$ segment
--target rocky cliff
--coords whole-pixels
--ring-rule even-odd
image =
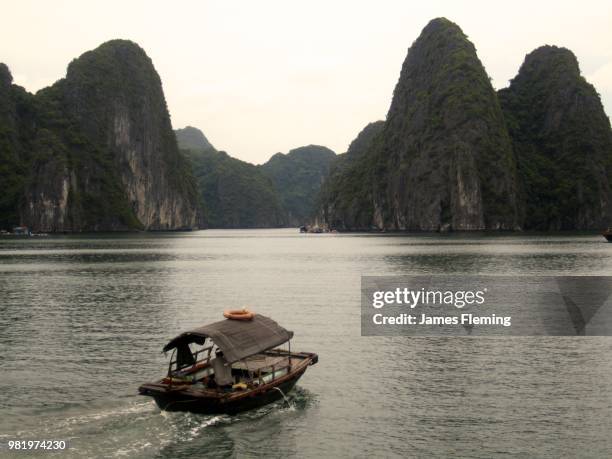
[[[514,229],[518,227],[516,169],[510,141],[496,94],[472,44],[457,25],[441,17],[431,21],[408,51],[385,123],[365,154],[347,171],[351,174],[336,201],[343,203],[344,213],[337,214],[337,203],[323,203],[325,217],[332,226],[348,229],[375,227],[394,230],[445,230]]]
[[[510,86],[499,93],[517,159],[521,183],[522,198],[525,202],[524,225],[526,229],[550,230],[571,229],[600,229],[612,223],[611,167],[612,161],[612,133],[609,120],[605,113],[596,90],[581,76],[578,61],[571,51],[553,46],[543,46],[528,54],[517,75],[511,82]]]
[[[346,153],[339,154],[332,164],[328,175],[323,182],[317,201],[317,224],[325,223],[333,228],[342,229],[354,229],[369,230],[372,225],[372,216],[374,210],[372,206],[372,179],[369,167],[370,159],[368,153],[373,149],[374,143],[386,124],[382,120],[367,125],[350,144]]]
[[[18,207],[24,184],[25,176],[23,156],[24,152],[19,137],[19,123],[18,108],[20,96],[25,96],[25,92],[12,84],[12,77],[6,65],[0,63],[0,181],[2,188],[0,195],[0,228],[8,228],[12,225],[19,222]]]
[[[161,230],[193,228],[202,223],[197,192],[187,161],[180,153],[173,133],[160,79],[150,59],[137,44],[123,40],[112,40],[70,62],[66,77],[32,97],[27,109],[16,117],[23,129],[32,129],[27,134],[17,133],[22,145],[13,149],[27,151],[27,157],[21,159],[25,169],[24,189],[18,205],[21,222],[38,231],[89,231],[138,229]]]

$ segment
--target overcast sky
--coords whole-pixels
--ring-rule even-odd
[[[516,73],[526,53],[545,43],[568,47],[577,55],[584,76],[598,88],[609,116],[612,111],[612,2],[608,1],[422,1],[274,1],[162,2],[125,0],[83,1],[21,1],[3,2],[0,20],[0,60],[8,65],[16,83],[33,92],[63,77],[70,60],[110,39],[121,38],[137,41],[146,51],[160,73],[174,128],[192,125],[202,129],[214,146],[238,158],[257,163],[265,162],[273,153],[309,144],[324,144],[340,154],[368,122],[384,118],[408,48],[431,18],[443,16],[459,24],[475,46],[496,88],[505,87]]]

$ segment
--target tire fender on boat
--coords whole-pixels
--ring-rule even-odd
[[[240,310],[228,310],[224,311],[223,316],[228,319],[235,320],[252,320],[255,314],[245,308]]]

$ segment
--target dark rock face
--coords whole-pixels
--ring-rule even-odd
[[[201,150],[206,150],[210,149],[215,150],[213,146],[208,140],[202,131],[192,126],[188,126],[184,128],[175,130],[178,145],[181,150],[192,150],[196,151]]]
[[[435,19],[428,24],[410,49],[404,63],[385,124],[372,142],[367,153],[357,160],[347,173],[353,174],[341,188],[336,200],[343,204],[341,209],[336,205],[324,204],[327,222],[345,229],[362,229],[373,227],[396,230],[452,230],[515,229],[519,225],[516,198],[516,169],[510,141],[496,94],[472,44],[455,24],[445,19]]]
[[[197,227],[201,222],[198,198],[188,164],[177,147],[160,81],[151,61],[138,45],[125,40],[114,40],[84,54],[69,65],[66,78],[34,95],[29,108],[33,114],[35,129],[28,135],[19,136],[27,143],[27,181],[20,208],[21,222],[38,231],[91,231],[136,229],[167,230]]]
[[[525,201],[524,224],[526,229],[550,230],[571,229],[599,229],[610,225],[612,217],[612,200],[610,178],[612,159],[612,135],[609,122],[595,88],[581,76],[577,60],[571,51],[553,46],[542,46],[528,55],[509,87],[500,91],[499,95],[512,139],[517,159],[522,186],[522,197]]]
[[[375,137],[381,133],[385,125],[384,121],[379,120],[368,124],[351,143],[346,153],[346,157],[344,159],[347,161],[354,161],[365,155],[369,150]]]
[[[0,229],[9,229],[13,226],[21,223],[19,209],[23,199],[23,191],[27,178],[27,162],[30,152],[28,141],[32,136],[34,123],[32,102],[33,96],[29,94],[22,88],[12,84],[12,77],[7,66],[0,63],[0,183],[2,187],[0,194]]]
[[[380,120],[367,125],[351,143],[346,153],[340,154],[331,165],[329,174],[322,186],[317,202],[318,213],[317,220],[326,223],[333,228],[345,230],[355,229],[368,230],[372,223],[372,190],[370,170],[370,159],[368,154],[373,147],[378,136],[382,133],[385,123]]]
[[[286,154],[278,153],[272,156],[269,161],[262,165],[261,169],[273,182],[287,216],[288,224],[294,226],[303,225],[316,211],[315,204],[321,185],[329,171],[330,165],[336,158],[336,154],[331,150],[322,146],[310,145],[294,149]]]
[[[19,156],[16,106],[12,84],[12,77],[9,70],[5,64],[0,64],[0,181],[3,189],[0,195],[0,228],[9,227],[13,224],[18,223],[17,204],[20,191],[23,185],[23,174],[19,169]]]

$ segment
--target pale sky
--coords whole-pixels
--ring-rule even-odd
[[[273,154],[308,144],[323,144],[340,154],[368,122],[385,118],[407,49],[430,19],[443,16],[457,23],[472,41],[496,88],[505,87],[518,70],[525,54],[544,43],[568,47],[577,55],[584,76],[599,90],[608,114],[612,113],[612,1],[418,1],[252,1],[185,1],[165,2],[124,0],[84,1],[19,1],[3,1],[0,19],[0,61],[8,64],[16,83],[33,92],[63,77],[70,60],[112,38],[132,39],[145,49],[160,74],[174,128],[191,125],[202,129],[214,146],[248,162],[263,163]]]

